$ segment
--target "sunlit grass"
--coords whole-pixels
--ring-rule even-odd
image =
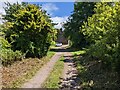
[[[85,54],[87,52],[84,50],[79,50],[81,51],[75,51],[71,53],[74,55],[78,55]]]
[[[58,88],[59,77],[63,74],[62,73],[64,66],[64,61],[63,63],[64,58],[62,56],[56,63],[52,71],[47,79],[42,86],[45,88]]]

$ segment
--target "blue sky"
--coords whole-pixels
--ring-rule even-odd
[[[72,13],[73,11],[74,6],[74,2],[71,1],[71,2],[67,0],[65,1],[67,2],[56,2],[58,1],[55,2],[51,1],[52,2],[48,2],[49,1],[51,0],[46,0],[47,2],[39,2],[41,1],[39,0],[8,0],[9,2],[12,3],[16,3],[18,1],[19,3],[23,2],[27,2],[31,4],[37,4],[42,5],[42,9],[46,10],[49,15],[50,15],[51,19],[51,21],[52,19],[54,23],[58,23],[59,24],[54,27],[59,28],[63,27],[62,26],[62,22],[65,22]],[[1,14],[5,14],[5,12],[3,8],[3,7],[6,5],[2,2],[7,1],[7,0],[2,0],[4,1],[0,1],[0,18],[1,18]],[[45,1],[45,0],[41,0],[44,1]],[[0,21],[1,24],[1,19]]]
[[[38,4],[43,6],[43,8],[46,8],[44,6],[48,6],[48,7],[47,9],[49,14],[52,13],[53,15],[50,16],[58,16],[58,17],[69,16],[72,12],[73,11],[73,5],[75,4],[73,2],[28,2],[32,4]],[[49,10],[51,10],[52,12],[49,13]],[[52,6],[52,7],[49,7],[49,6]],[[48,9],[48,8],[50,8]]]
[[[65,22],[72,13],[73,12],[74,4],[73,2],[28,2],[31,4],[37,4],[38,6],[38,4],[42,6],[42,9],[46,10],[49,15],[50,15],[52,20],[53,20],[54,23],[58,23],[59,24],[54,27],[59,28],[63,27],[62,26],[62,22]]]

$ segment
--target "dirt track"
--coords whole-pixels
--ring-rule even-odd
[[[34,77],[23,85],[22,88],[40,88],[42,83],[44,82],[49,75],[51,70],[52,70],[56,61],[60,58],[62,54],[59,52],[57,52],[51,59],[48,63],[41,68]]]
[[[59,60],[59,59],[63,54],[65,59],[64,62],[64,68],[63,73],[61,77],[61,81],[59,86],[61,87],[59,88],[78,88],[77,85],[77,81],[76,83],[77,79],[77,71],[75,67],[74,68],[74,64],[72,60],[72,54],[64,48],[66,48],[66,46],[61,46],[63,47],[58,47],[58,48],[54,50],[56,50],[56,54],[52,57],[50,61],[40,69],[34,77],[23,85],[22,88],[41,88],[41,86],[46,79],[49,75],[53,68],[57,60]]]

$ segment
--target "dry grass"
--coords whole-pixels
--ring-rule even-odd
[[[37,71],[46,63],[47,63],[54,54],[54,52],[51,53],[51,51],[48,55],[48,56],[45,57],[40,59],[36,58],[31,58],[25,59],[21,61],[18,61],[13,64],[10,66],[6,67],[2,67],[3,71],[2,69],[2,87],[7,88],[14,88],[19,87],[25,82],[34,76]]]

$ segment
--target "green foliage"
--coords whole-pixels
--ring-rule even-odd
[[[38,58],[45,56],[47,52],[51,43],[55,37],[56,32],[51,21],[49,16],[46,15],[45,11],[42,11],[40,7],[34,5],[22,3],[23,4],[14,4],[12,5],[8,3],[7,6],[9,7],[5,8],[6,14],[4,17],[5,20],[7,20],[6,24],[7,26],[7,30],[3,31],[5,32],[5,37],[11,45],[12,50],[14,51],[19,50],[24,53],[26,53],[26,57],[40,57]]]
[[[97,3],[96,6],[95,10],[95,14],[88,18],[88,22],[85,22],[82,30],[84,34],[85,35],[87,40],[89,40],[92,44],[89,49],[88,54],[93,57],[96,57],[101,60],[105,63],[110,65],[111,68],[116,69],[114,68],[119,68],[120,70],[120,29],[119,31],[120,25],[119,26],[120,20],[120,4],[119,2],[117,3]]]
[[[104,89],[107,88],[112,88],[110,89],[114,88],[119,89],[120,84],[118,83],[119,79],[118,81],[118,76],[116,72],[117,71],[115,71],[108,69],[108,65],[107,64],[107,69],[104,63],[99,60],[94,60],[95,58],[94,59],[92,58],[93,59],[89,58],[86,54],[82,54],[79,56],[74,56],[74,61],[78,71],[78,77],[80,78],[79,83],[79,84],[81,88],[82,89],[89,90],[93,89],[91,90],[96,90],[96,88],[98,88],[103,89],[104,86]],[[75,52],[77,51],[73,52],[73,55],[76,55],[74,54],[78,52],[79,51]]]
[[[11,64],[15,62],[16,61],[20,60],[24,57],[23,56],[22,52],[18,51],[15,51],[11,50],[11,46],[9,42],[3,37],[5,37],[5,33],[2,31],[5,31],[7,27],[6,26],[5,28],[6,24],[2,24],[1,26],[0,24],[0,57],[2,65],[6,66]]]
[[[68,21],[66,21],[68,22],[64,24],[64,28],[65,28],[64,32],[65,32],[64,34],[66,37],[72,41],[72,46],[80,48],[86,45],[87,43],[87,42],[84,37],[85,37],[83,34],[83,32],[81,30],[83,24],[85,24],[82,22],[87,21],[87,18],[91,16],[93,14],[94,14],[93,8],[94,10],[94,4],[96,3],[90,2],[76,2],[74,5],[74,11],[72,15],[70,16]]]
[[[9,45],[8,41],[1,37],[0,38],[0,47],[1,49],[6,48],[10,48],[10,43]]]
[[[87,53],[86,52],[85,50],[82,50],[73,52],[71,53],[75,56],[77,56],[83,54]]]
[[[74,7],[74,11],[67,23],[66,22],[64,26],[65,30],[65,36],[69,38],[72,42],[73,46],[74,44],[76,48],[78,45],[79,47],[84,46],[87,44],[89,44],[87,52],[89,59],[96,60],[95,62],[100,60],[102,63],[104,67],[105,64],[106,68],[113,70],[115,70],[119,73],[117,74],[120,75],[120,29],[120,2],[109,2],[91,3],[87,3],[82,2],[78,3],[75,3]]]
[[[23,55],[20,51],[16,51],[14,52],[13,50],[9,49],[1,49],[0,51],[1,55],[0,56],[2,61],[2,65],[6,66],[11,64],[15,62],[15,61],[22,60],[23,56]]]

